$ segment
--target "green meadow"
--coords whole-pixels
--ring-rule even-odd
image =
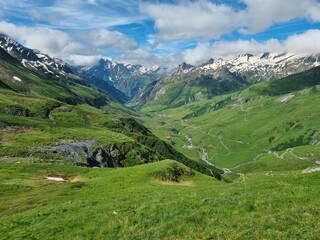
[[[224,183],[199,173],[179,175],[177,181],[168,181],[158,178],[159,174],[165,175],[175,163],[169,160],[120,169],[97,169],[49,164],[22,163],[17,159],[11,159],[11,163],[0,163],[0,187],[1,191],[0,206],[0,239],[318,239],[320,226],[318,219],[320,212],[318,201],[320,195],[318,173],[304,174],[300,171],[260,172],[247,174],[233,183]],[[47,181],[46,176],[65,178],[66,182]],[[178,168],[186,168],[182,165],[178,164]]]
[[[320,137],[319,133],[320,129],[319,120],[320,116],[319,99],[319,88],[315,86],[292,92],[273,95],[264,95],[260,93],[265,89],[265,84],[257,84],[248,88],[209,99],[205,99],[174,108],[170,108],[162,106],[147,106],[141,109],[142,114],[140,121],[162,139],[169,142],[182,153],[196,161],[200,161],[204,158],[213,164],[221,168],[227,168],[234,173],[247,173],[257,171],[275,170],[276,171],[300,169],[312,166],[320,159],[320,150],[319,145]]]

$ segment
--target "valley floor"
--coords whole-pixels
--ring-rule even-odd
[[[194,239],[318,239],[320,232],[320,208],[318,200],[320,196],[319,172],[285,171],[262,172],[246,174],[233,183],[224,183],[199,173],[184,178],[179,182],[160,181],[155,179],[155,173],[160,172],[173,164],[170,160],[120,169],[97,169],[49,164],[24,163],[22,159],[11,159],[10,163],[0,162],[0,239]],[[62,178],[67,181],[50,181],[45,177]]]

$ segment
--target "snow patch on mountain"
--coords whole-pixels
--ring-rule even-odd
[[[32,70],[35,70],[42,73],[47,74],[53,74],[53,76],[60,75],[64,75],[67,73],[73,73],[69,64],[59,59],[53,58],[37,50],[30,49],[23,46],[6,35],[0,33],[0,47],[2,48],[13,57],[21,62],[22,65]]]
[[[209,74],[213,74],[223,68],[228,69],[231,73],[235,73],[247,76],[248,80],[267,80],[272,77],[282,77],[309,69],[320,65],[319,59],[319,55],[313,55],[290,53],[270,53],[266,52],[258,55],[246,54],[242,54],[235,58],[227,60],[221,59],[211,59],[207,62],[197,67],[192,68],[187,71],[177,71],[173,73],[173,75],[178,74],[191,73],[208,75]]]
[[[285,103],[289,101],[293,98],[294,98],[295,95],[293,94],[287,94],[289,95],[282,96],[277,99],[276,100],[276,101],[281,103]]]
[[[140,64],[136,64],[120,63],[114,62],[107,58],[101,58],[99,62],[95,66],[89,67],[78,67],[77,69],[79,76],[99,79],[102,81],[107,81],[113,86],[124,93],[130,98],[135,97],[145,86],[151,82],[157,80],[158,76],[162,75],[165,70],[159,66],[154,66],[148,67]]]
[[[15,76],[12,77],[12,78],[17,81],[19,82],[23,82],[22,81],[19,77]]]

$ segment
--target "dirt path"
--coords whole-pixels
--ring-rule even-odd
[[[253,160],[248,162],[242,163],[230,168],[232,170],[236,169],[242,166],[256,162],[260,157],[268,155],[273,155],[279,159],[284,159],[284,156],[289,153],[295,158],[296,158],[303,161],[313,161],[305,157],[301,157],[295,154],[294,153],[294,149],[292,148],[287,148],[285,152],[280,155],[277,152],[269,150],[269,151],[264,149],[265,152],[266,150],[266,153],[260,154],[256,156],[255,156]]]
[[[320,172],[320,167],[315,167],[317,168],[312,167],[310,168],[305,169],[301,172],[303,173],[307,173]]]

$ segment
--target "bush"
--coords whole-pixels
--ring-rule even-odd
[[[195,174],[192,169],[182,166],[177,163],[172,163],[170,166],[163,170],[155,174],[155,178],[160,180],[162,181],[166,181],[179,182],[186,176],[194,176]]]

